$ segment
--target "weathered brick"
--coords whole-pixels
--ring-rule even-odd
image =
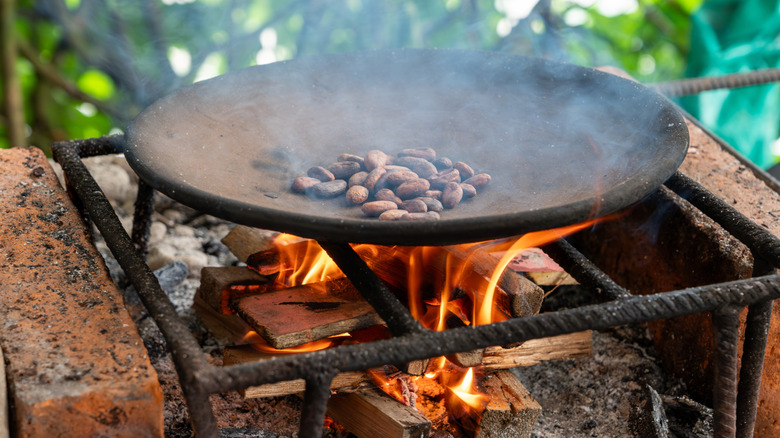
[[[143,344],[125,307],[122,294],[111,281],[102,259],[92,243],[88,230],[40,150],[33,148],[0,150],[0,257],[0,341],[7,365],[6,369],[12,406],[12,428],[19,437],[90,436],[112,437],[163,436],[162,391]]]

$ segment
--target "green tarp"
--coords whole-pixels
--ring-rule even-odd
[[[693,16],[691,43],[686,77],[714,76],[750,71],[780,66],[780,0],[707,0]],[[760,167],[767,168],[776,162],[777,158],[773,157],[771,146],[780,134],[780,84],[774,84],[729,90],[708,91],[695,96],[681,98],[680,102],[683,107],[706,126]]]

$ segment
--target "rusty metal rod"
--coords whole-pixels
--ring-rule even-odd
[[[737,414],[736,410],[737,394],[737,375],[738,361],[737,354],[738,342],[739,314],[740,308],[734,305],[727,305],[713,312],[712,316],[714,329],[715,351],[714,365],[713,416],[714,438],[734,438],[736,434]]]
[[[134,206],[133,222],[131,239],[137,251],[145,256],[148,254],[148,243],[154,210],[155,191],[150,185],[139,179],[137,194]]]
[[[351,345],[290,357],[280,357],[258,364],[244,364],[212,369],[215,374],[209,379],[211,392],[241,389],[245,387],[298,378],[311,372],[311,364],[326,364],[339,371],[359,371],[389,363],[401,363],[476,349],[591,329],[598,329],[717,310],[726,304],[743,307],[759,301],[780,297],[780,275],[768,276],[645,296],[638,296],[611,302],[510,320],[483,326],[458,328],[440,332],[428,331],[362,345]]]
[[[680,172],[677,172],[663,184],[669,188],[720,224],[723,228],[750,248],[754,255],[760,257],[776,268],[780,268],[780,239],[750,220],[733,207],[714,195],[698,183]]]
[[[772,313],[773,301],[766,300],[753,304],[748,307],[745,330],[745,335],[738,387],[737,404],[737,438],[752,438],[755,428],[757,405],[759,397],[770,321]]]
[[[619,285],[601,270],[565,239],[560,239],[543,247],[544,252],[552,258],[568,273],[583,286],[594,292],[595,295],[602,301],[629,298],[631,293]]]
[[[322,436],[322,430],[327,407],[327,402],[331,394],[330,385],[331,381],[335,375],[331,370],[320,372],[306,379],[304,402],[299,429],[299,437],[318,437]]]
[[[413,318],[409,311],[366,264],[348,243],[318,242],[321,246],[349,279],[355,287],[386,323],[391,332],[395,336],[401,336],[426,331],[419,322]]]
[[[705,91],[720,89],[730,89],[751,86],[766,84],[780,81],[780,68],[775,68],[771,69],[766,69],[745,73],[738,73],[713,77],[706,77],[685,79],[654,84],[649,85],[666,96],[678,96],[698,94]]]
[[[73,189],[99,230],[114,256],[135,288],[144,305],[160,329],[171,352],[185,397],[193,426],[200,437],[217,437],[218,433],[207,392],[201,384],[202,375],[209,375],[209,370],[214,367],[209,364],[204,353],[187,326],[178,316],[174,307],[160,287],[156,278],[134,246],[109,202],[82,162],[80,154],[93,155],[117,153],[120,149],[114,143],[114,136],[78,142],[55,143],[52,147],[54,157],[72,183]]]

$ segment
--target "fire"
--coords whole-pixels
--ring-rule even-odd
[[[452,325],[482,325],[508,319],[509,315],[497,305],[497,293],[504,271],[513,259],[526,249],[541,246],[593,225],[597,221],[591,220],[579,224],[549,230],[528,233],[516,238],[466,244],[449,247],[392,247],[369,245],[352,245],[354,249],[369,266],[393,290],[405,290],[410,313],[426,328],[438,331],[447,330]],[[447,412],[474,426],[489,400],[479,389],[474,368],[462,369],[442,357],[432,359],[424,376],[410,376],[384,368],[370,371],[373,380],[380,389],[402,402],[414,406],[418,391],[429,391],[438,402],[446,404]],[[280,234],[275,242],[278,252],[278,266],[254,266],[261,271],[277,272],[276,287],[290,287],[341,278],[345,276],[316,242],[286,234]],[[249,332],[248,339],[258,350],[274,354],[294,353],[321,350],[342,341],[330,338],[282,350],[274,349],[261,340],[257,333]]]
[[[293,354],[317,351],[329,348],[339,341],[339,337],[349,337],[348,333],[315,341],[288,348],[281,349],[277,349],[269,345],[257,332],[250,329],[239,342],[241,344],[249,344],[257,351],[274,355]]]

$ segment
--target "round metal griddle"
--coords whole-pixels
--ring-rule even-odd
[[[126,132],[127,156],[132,167],[151,186],[188,206],[235,222],[323,240],[362,243],[414,245],[439,245],[496,238],[576,223],[622,209],[649,194],[675,172],[687,151],[688,133],[683,118],[668,100],[640,84],[592,69],[499,53],[434,50],[399,50],[319,56],[249,68],[196,84],[155,102],[134,120]],[[348,206],[343,199],[317,200],[290,191],[292,181],[314,165],[328,165],[344,152],[362,155],[373,148],[394,154],[402,149],[430,146],[454,161],[464,161],[493,180],[478,196],[442,213],[440,222],[388,222],[363,217],[359,207]]]

